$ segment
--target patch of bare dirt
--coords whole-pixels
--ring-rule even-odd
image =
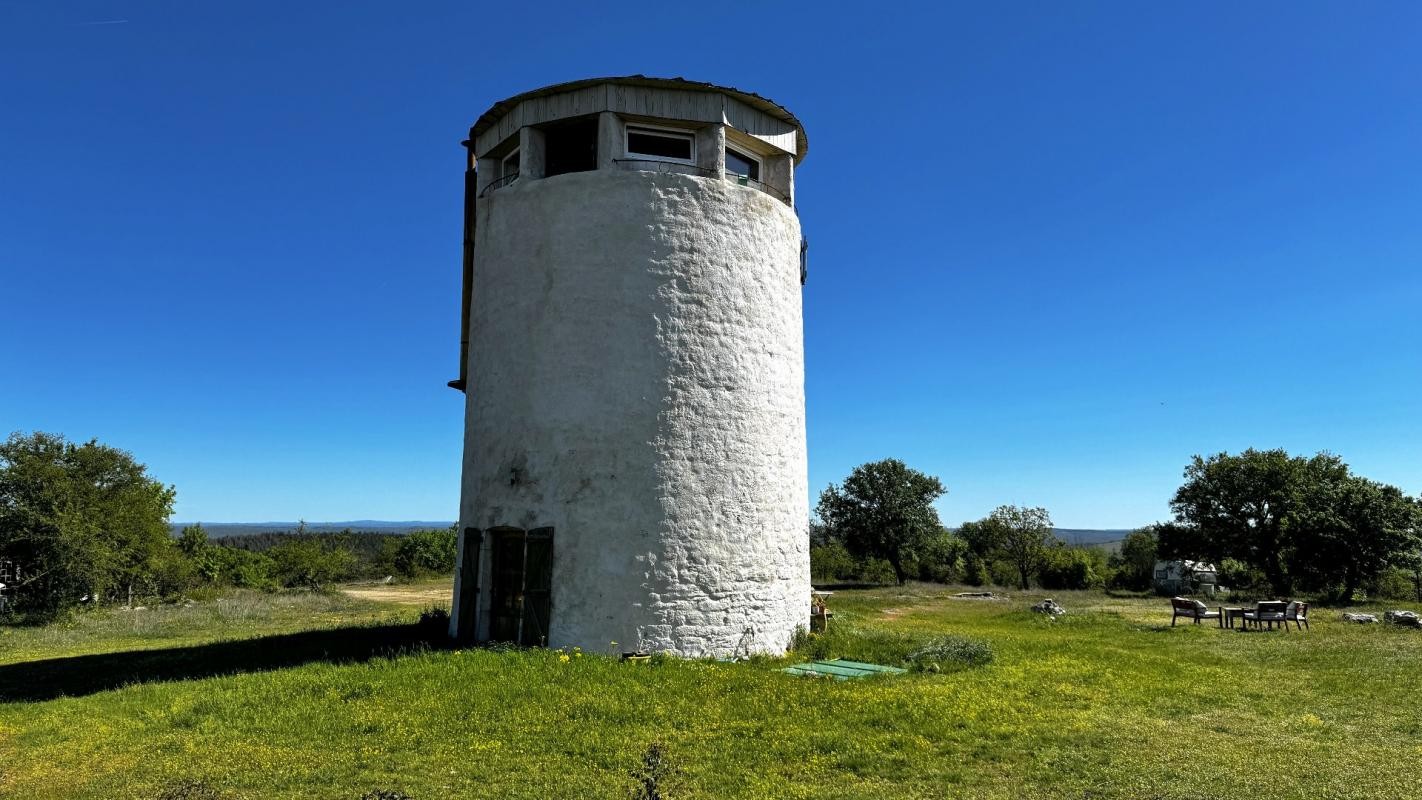
[[[413,606],[446,606],[451,602],[452,587],[442,584],[419,583],[421,584],[396,584],[349,586],[342,588],[342,592],[355,598],[377,602]]]

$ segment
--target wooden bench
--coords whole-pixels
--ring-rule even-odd
[[[1218,612],[1211,612],[1203,602],[1175,596],[1171,599],[1172,609],[1172,628],[1176,625],[1177,619],[1182,617],[1193,619],[1197,626],[1202,619],[1208,619],[1212,618],[1219,619],[1222,615]]]

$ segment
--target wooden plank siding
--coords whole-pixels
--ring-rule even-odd
[[[796,130],[794,126],[751,107],[734,98],[722,95],[725,102],[724,113],[724,122],[729,126],[787,153],[796,154]]]
[[[657,88],[606,83],[524,100],[514,106],[491,127],[478,135],[475,145],[476,154],[483,157],[525,127],[557,120],[609,111],[626,116],[706,124],[726,124],[786,153],[796,154],[796,127],[731,97],[716,91]]]
[[[705,123],[720,122],[724,97],[710,92],[645,88],[632,86],[609,85],[608,110],[621,114],[672,120]]]

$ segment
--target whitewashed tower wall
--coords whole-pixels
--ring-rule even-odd
[[[551,595],[545,644],[603,651],[611,647],[696,656],[785,651],[796,628],[807,625],[809,604],[808,501],[804,403],[801,230],[792,202],[794,165],[804,154],[804,132],[790,114],[760,97],[710,85],[636,77],[555,86],[496,105],[472,130],[469,146],[478,166],[471,220],[472,254],[465,278],[467,351],[459,384],[466,392],[460,560],[451,633],[467,639],[493,639],[491,537],[506,531],[547,531],[552,540]],[[597,123],[597,168],[548,176],[542,125],[576,117]],[[694,165],[642,163],[625,150],[625,125],[660,125],[696,136]],[[759,181],[726,178],[724,148],[727,140],[760,158]],[[504,158],[517,146],[518,179],[501,181]]]

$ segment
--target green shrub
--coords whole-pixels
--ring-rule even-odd
[[[892,565],[885,559],[875,559],[871,558],[865,562],[859,576],[859,580],[865,583],[883,585],[896,584],[897,580]]]
[[[1414,577],[1411,571],[1398,568],[1391,568],[1386,570],[1370,585],[1366,587],[1369,597],[1375,599],[1414,601],[1418,599]]]
[[[192,561],[176,545],[159,549],[149,560],[147,580],[142,582],[150,595],[166,598],[181,594],[197,585],[200,579]]]
[[[908,655],[907,660],[912,670],[935,672],[958,668],[965,668],[983,666],[992,662],[994,658],[994,653],[989,643],[956,635],[944,635],[936,638]]]
[[[275,565],[272,559],[264,554],[216,544],[203,546],[193,557],[196,570],[201,579],[207,583],[262,590],[269,590],[277,587],[274,579]]]
[[[818,583],[857,582],[873,584],[892,584],[898,582],[893,567],[887,559],[870,557],[856,559],[840,541],[821,537],[820,543],[812,543],[810,550],[812,580]],[[962,540],[945,529],[926,539],[913,558],[904,563],[905,574],[909,577],[928,582],[951,583],[959,580],[963,572],[963,557],[966,547]]]
[[[226,582],[236,587],[264,590],[274,589],[277,585],[275,579],[276,565],[272,558],[263,553],[250,552],[231,548],[221,548],[226,551],[223,572]]]
[[[987,577],[994,586],[1013,587],[1018,585],[1019,577],[1017,570],[1011,563],[1001,559],[988,561]]]
[[[393,560],[395,569],[405,577],[416,577],[428,574],[444,574],[454,571],[457,552],[457,537],[453,528],[415,531],[401,539],[395,549]]]
[[[1106,569],[1106,559],[1103,552],[1094,548],[1066,547],[1054,547],[1047,551],[1044,563],[1039,572],[1039,581],[1042,588],[1053,589],[1080,590],[1099,587],[1104,584],[1104,573]]]
[[[970,586],[980,586],[989,581],[991,577],[988,566],[982,558],[969,550],[964,556],[962,582]]]
[[[318,590],[348,577],[355,563],[355,557],[349,550],[314,538],[301,537],[280,543],[267,552],[274,565],[274,574],[284,586],[292,588],[308,588]]]
[[[842,543],[834,541],[819,545],[813,545],[810,549],[811,575],[815,581],[826,583],[855,580],[859,578],[860,565],[849,553]]]
[[[946,529],[940,529],[936,534],[928,537],[919,549],[911,571],[922,581],[942,583],[956,583],[963,574],[963,559],[968,550],[965,541]]]

